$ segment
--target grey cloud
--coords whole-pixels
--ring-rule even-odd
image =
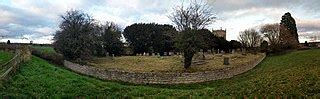
[[[43,33],[36,31],[37,28],[48,27],[55,27],[55,20],[51,20],[47,18],[42,16],[38,16],[30,12],[16,8],[10,7],[3,5],[0,6],[0,11],[5,11],[10,14],[8,15],[10,16],[5,16],[3,17],[8,17],[12,20],[7,20],[6,18],[0,19],[0,21],[3,23],[0,23],[0,29],[5,30],[0,33],[0,35],[6,36],[4,37],[6,38],[18,38],[24,35],[44,36],[46,36],[50,34],[51,33]],[[0,16],[0,18],[2,17],[4,16]]]
[[[207,0],[211,6],[212,4],[213,8],[215,8],[217,12],[232,11],[241,9],[260,8],[270,8],[268,7],[277,8],[296,8],[300,7],[316,11],[320,9],[319,4],[320,6],[320,4],[319,0],[280,0]]]
[[[299,32],[320,32],[320,19],[316,19],[314,20],[296,20],[297,22],[297,27]]]

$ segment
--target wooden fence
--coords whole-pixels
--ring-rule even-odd
[[[0,64],[0,80],[6,80],[10,75],[14,74],[19,67],[19,64],[23,62],[25,62],[29,60],[30,60],[31,56],[30,48],[27,46],[22,46],[18,47],[14,47],[18,49],[15,49],[15,54],[13,58],[9,61],[4,64]]]

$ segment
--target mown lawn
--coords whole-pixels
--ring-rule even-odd
[[[194,63],[187,71],[186,71],[184,67],[183,68],[182,56],[162,56],[164,57],[156,56],[125,56],[110,58],[112,57],[96,58],[95,58],[89,61],[88,64],[95,67],[99,68],[110,69],[116,69],[125,71],[144,72],[192,72],[207,71],[225,68],[227,67],[238,66],[242,66],[242,64],[246,64],[246,63],[255,59],[261,59],[263,56],[262,52],[255,55],[253,54],[242,55],[240,54],[228,54],[221,56],[214,55],[210,54],[206,54],[206,59],[204,60],[194,59],[194,61],[202,61],[203,63],[195,65]],[[223,65],[223,58],[226,57],[230,57],[230,65]],[[202,53],[201,55],[199,54],[202,58]]]
[[[23,64],[17,74],[0,88],[0,95],[9,96],[86,96],[182,96],[186,97],[195,96],[264,96],[276,95],[297,96],[320,96],[320,49],[313,49],[311,50],[297,51],[284,55],[267,57],[264,61],[255,68],[245,73],[229,79],[213,81],[200,84],[174,85],[135,85],[123,83],[107,81],[103,81],[77,74],[56,66],[49,64],[45,61],[34,56],[31,61]]]

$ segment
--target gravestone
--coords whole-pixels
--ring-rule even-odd
[[[173,52],[169,52],[169,56],[171,56],[175,54]]]
[[[225,52],[223,51],[221,51],[221,54],[225,54]]]
[[[226,65],[230,65],[230,61],[229,63],[230,59],[229,57],[224,57],[224,63],[222,64]]]
[[[246,55],[246,49],[242,48],[242,55]]]

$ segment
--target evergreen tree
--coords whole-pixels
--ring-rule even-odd
[[[287,13],[285,13],[282,17],[282,19],[280,25],[280,41],[283,47],[286,49],[298,48],[299,43],[297,30],[296,23],[294,19],[288,11]]]

